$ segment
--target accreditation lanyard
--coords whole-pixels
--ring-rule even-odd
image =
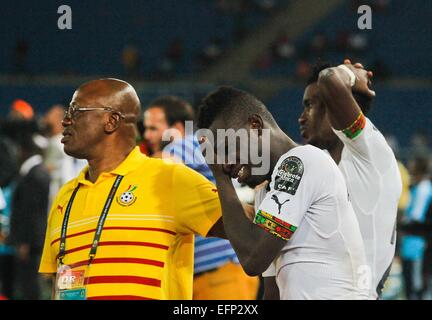
[[[104,224],[109,210],[117,190],[124,176],[118,175],[112,186],[100,216],[98,222],[94,237],[89,254],[89,260],[88,265],[91,264],[96,254],[98,245],[100,240]],[[79,183],[73,192],[66,208],[62,224],[61,234],[60,241],[60,246],[58,258],[59,264],[62,265],[63,263],[63,259],[66,254],[66,235],[68,223],[73,202],[78,191],[80,187]]]

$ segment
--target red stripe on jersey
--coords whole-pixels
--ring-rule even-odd
[[[103,230],[126,230],[147,231],[153,231],[167,233],[172,235],[176,235],[176,232],[174,232],[170,230],[160,228],[142,227],[104,227]],[[78,233],[67,235],[66,238],[71,238],[90,233],[94,233],[97,229],[91,229],[89,230],[83,231]],[[60,241],[60,237],[51,242],[51,246],[55,243]]]
[[[117,263],[129,263],[140,264],[151,265],[159,267],[164,267],[164,262],[154,260],[137,258],[95,258],[92,262],[92,264],[96,264]],[[70,265],[71,268],[75,268],[83,266],[88,264],[89,260],[84,260]]]
[[[125,283],[145,285],[157,287],[161,287],[161,280],[157,279],[144,277],[134,276],[93,276],[85,279],[87,284],[95,284],[118,283]]]
[[[166,250],[170,249],[169,248],[169,247],[165,245],[158,244],[146,242],[142,242],[122,241],[108,241],[104,242],[99,242],[98,246],[143,246],[156,248]],[[87,245],[86,245],[67,250],[66,249],[65,255],[68,254],[90,248],[93,245],[89,244]],[[57,259],[58,258],[58,254],[56,258]]]

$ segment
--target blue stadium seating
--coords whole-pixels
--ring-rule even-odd
[[[122,74],[121,57],[123,48],[128,44],[136,45],[142,56],[142,73],[147,76],[156,70],[168,48],[169,44],[175,39],[179,38],[183,40],[184,58],[175,71],[179,74],[192,73],[195,58],[208,43],[216,37],[221,38],[227,47],[232,45],[235,25],[233,15],[217,12],[215,0],[156,0],[136,1],[132,0],[114,1],[93,0],[89,1],[70,0],[66,3],[72,8],[72,30],[58,30],[57,21],[60,16],[56,11],[63,2],[57,1],[35,1],[15,0],[12,5],[2,7],[2,12],[0,21],[2,50],[0,52],[0,72],[13,72],[11,61],[16,41],[22,39],[28,41],[30,46],[28,63],[30,72],[34,74],[48,73],[73,74],[87,74],[118,75]],[[245,15],[244,24],[250,29],[263,21],[265,14],[254,11]]]
[[[368,38],[369,47],[366,53],[359,54],[364,64],[371,65],[377,58],[385,61],[393,75],[432,78],[432,64],[428,63],[432,50],[432,27],[431,23],[432,11],[432,1],[426,0],[407,1],[403,0],[391,0],[387,13],[372,11],[372,30],[359,30],[357,26],[359,14],[351,8],[351,1],[346,1],[344,4],[307,30],[299,38],[294,41],[296,48],[300,51],[315,34],[322,33],[334,43],[337,33],[343,30],[354,33],[364,34]],[[262,77],[273,76],[294,76],[296,62],[290,61],[275,63],[270,69],[254,72],[258,76]],[[330,49],[325,55],[319,58],[337,63],[345,57],[345,53],[338,53]]]

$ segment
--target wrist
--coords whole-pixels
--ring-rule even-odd
[[[349,69],[346,65],[342,64],[337,67],[337,68],[341,70],[347,74],[349,78],[349,83],[350,87],[352,87],[354,86],[356,81],[356,77],[353,71]]]

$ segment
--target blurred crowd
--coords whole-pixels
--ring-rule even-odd
[[[218,62],[225,54],[230,46],[230,41],[220,36],[214,36],[207,39],[205,45],[198,49],[194,56],[186,56],[191,54],[185,50],[184,40],[180,37],[174,38],[168,45],[165,51],[159,59],[159,63],[151,76],[152,79],[161,80],[172,79],[179,71],[179,67],[187,60],[193,61],[192,68],[194,72],[198,72],[202,71]],[[231,37],[234,42],[241,41],[251,29],[251,27],[244,18],[253,13],[258,16],[267,17],[274,13],[284,2],[280,0],[255,0],[251,1],[241,0],[214,0],[215,12],[221,16],[227,16],[232,18],[233,22],[233,27]],[[124,47],[121,59],[124,72],[127,77],[136,78],[142,77],[140,70],[142,61],[140,51],[137,46],[129,44]]]
[[[37,272],[43,243],[48,211],[55,195],[62,185],[77,175],[87,163],[83,161],[72,158],[64,154],[61,142],[63,128],[61,124],[65,110],[63,105],[55,105],[39,116],[31,105],[23,100],[14,100],[6,117],[0,120],[0,296],[6,299],[46,299],[50,297],[49,281],[40,277]],[[402,157],[399,162],[404,188],[399,208],[397,253],[390,276],[383,294],[383,299],[432,299],[431,273],[432,259],[432,214],[431,151],[428,136],[423,132],[419,132],[411,138],[411,153]],[[151,132],[145,133],[142,119],[138,124],[138,131],[141,137],[136,141],[142,152],[151,155]],[[396,154],[400,154],[395,136],[386,136],[389,143],[394,149]]]
[[[358,61],[365,61],[366,54],[372,46],[367,32],[363,32],[358,29],[340,29],[335,33],[330,35],[323,32],[318,32],[311,36],[305,43],[300,43],[292,40],[289,36],[287,31],[281,30],[277,38],[256,62],[255,67],[257,71],[261,71],[272,70],[277,67],[283,65],[295,65],[295,76],[300,80],[307,80],[311,72],[311,61],[316,61],[318,58],[325,61],[331,61],[340,56],[349,56]],[[372,9],[374,13],[385,14],[390,4],[390,0],[362,1],[357,1],[353,0],[351,10],[357,14],[357,8],[361,5],[369,5]],[[377,58],[373,61],[370,61],[369,65],[374,71],[374,75],[375,79],[386,79],[391,76],[391,71],[389,67],[383,59]]]
[[[61,123],[65,111],[62,105],[53,105],[43,116],[37,116],[31,105],[23,100],[16,100],[12,103],[8,116],[0,121],[0,253],[0,293],[2,297],[10,299],[36,299],[47,298],[44,294],[47,284],[37,273],[44,239],[47,217],[50,204],[60,187],[66,182],[75,177],[84,166],[84,162],[67,156],[63,151],[61,140],[63,129]]]

